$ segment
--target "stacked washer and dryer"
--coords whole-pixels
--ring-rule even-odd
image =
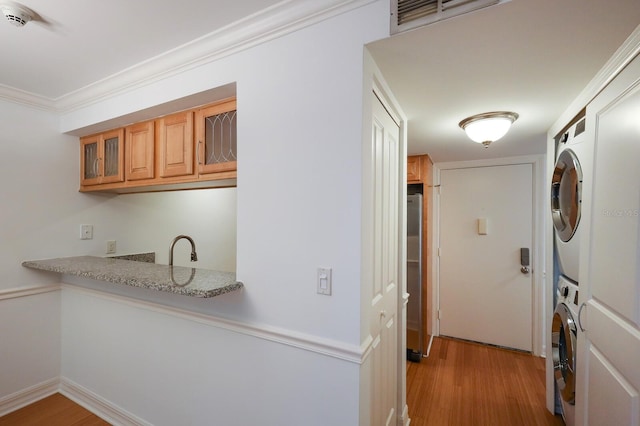
[[[577,336],[580,331],[578,305],[579,284],[580,230],[583,173],[589,166],[587,159],[592,155],[585,137],[585,116],[577,120],[565,131],[556,137],[556,159],[551,186],[551,212],[555,235],[555,253],[558,266],[555,281],[556,304],[551,327],[552,339],[552,353],[556,394],[557,410],[561,412],[567,426],[574,426],[576,371],[576,350]]]

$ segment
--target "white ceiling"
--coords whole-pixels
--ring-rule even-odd
[[[467,160],[544,152],[546,131],[640,22],[640,3],[636,0],[513,0],[506,3],[477,11],[373,43],[369,47],[409,120],[409,154],[429,153],[435,161]],[[0,88],[22,91],[54,102],[86,87],[228,26],[240,20],[269,10],[300,7],[301,1],[277,0],[184,0],[180,2],[168,0],[112,0],[105,2],[78,0],[22,0],[20,4],[36,12],[35,20],[20,28],[0,21]],[[513,110],[521,115],[509,134],[486,149],[467,140],[456,124],[466,116],[493,110]],[[0,4],[12,4],[10,0],[0,0]],[[341,2],[324,0],[327,5]]]
[[[20,4],[30,9],[38,15],[35,20],[18,29],[6,22],[0,22],[0,56],[2,63],[0,70],[0,84],[19,89],[54,100],[191,41],[280,2],[282,0],[179,0],[120,0],[98,1],[76,0],[20,0]],[[16,4],[12,1],[0,0],[0,4]]]
[[[470,160],[542,153],[546,150],[546,132],[640,23],[640,2],[636,0],[514,0],[433,24],[374,43],[368,47],[409,120],[408,126],[409,154],[430,154],[434,162]],[[507,135],[487,148],[470,141],[457,125],[461,120],[471,115],[498,110],[514,111],[521,115]]]

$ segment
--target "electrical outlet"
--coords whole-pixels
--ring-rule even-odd
[[[88,240],[93,238],[93,225],[92,225],[85,224],[81,225],[80,235],[80,239],[84,240]]]
[[[114,240],[108,240],[106,243],[106,254],[112,254],[116,253],[116,241]]]

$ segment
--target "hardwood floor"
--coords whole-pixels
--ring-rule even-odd
[[[64,396],[58,393],[52,395],[4,416],[0,417],[0,426],[101,426],[110,424]]]
[[[407,400],[412,426],[540,426],[564,424],[560,416],[555,416],[548,412],[545,405],[545,367],[543,359],[526,354],[447,338],[435,338],[429,358],[423,358],[420,363],[407,362]],[[55,394],[0,418],[0,426],[105,426],[106,422],[60,394]]]
[[[443,425],[468,426],[489,425],[493,426],[512,425],[524,426],[563,425],[562,417],[549,414],[545,404],[545,360],[528,354],[447,338],[435,338],[428,358],[423,358],[420,363],[407,362],[407,400],[412,426],[438,426]]]

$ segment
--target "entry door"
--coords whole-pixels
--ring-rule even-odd
[[[374,266],[373,287],[371,305],[371,329],[373,341],[372,360],[373,367],[372,412],[372,425],[395,425],[397,416],[398,363],[397,302],[399,271],[400,231],[400,160],[400,148],[399,127],[376,98],[373,107],[373,130],[374,164],[373,174],[374,182],[374,227],[373,231],[374,257]]]
[[[533,281],[530,273],[522,273],[521,268],[521,248],[532,250],[532,209],[533,189],[531,164],[511,165],[442,170],[440,193],[440,230],[439,329],[441,335],[465,339],[528,351],[532,351],[532,305]]]
[[[581,424],[640,425],[640,170],[638,166],[640,157],[640,59],[635,59],[587,108],[587,126],[594,126],[593,134],[595,141],[593,182],[589,184],[592,204],[591,208],[584,207],[590,214],[589,233],[582,247],[589,255],[581,257],[581,274],[585,270],[585,280],[580,282],[580,303],[586,303],[579,322],[586,330],[579,337],[577,358],[579,387],[576,391],[578,411],[576,415]]]

